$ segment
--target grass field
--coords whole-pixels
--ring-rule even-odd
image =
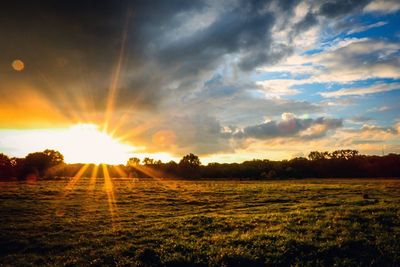
[[[400,180],[334,180],[238,181],[177,181],[117,179],[111,180],[83,178],[78,180],[26,182],[0,182],[0,266],[39,265],[75,266],[79,265],[136,266],[178,266],[196,265],[227,266],[287,266],[291,265],[352,266],[400,266]]]

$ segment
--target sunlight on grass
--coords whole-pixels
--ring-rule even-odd
[[[110,177],[108,169],[106,165],[102,163],[102,167],[104,176],[104,190],[106,191],[108,203],[109,210],[112,222],[112,226],[113,230],[117,230],[118,228],[115,217],[116,217],[117,208],[115,196],[114,191],[113,183]]]
[[[92,196],[87,189],[93,185],[92,175],[80,178],[70,195],[63,202],[63,216],[54,216],[59,194],[63,194],[68,183],[61,181],[38,181],[34,186],[24,183],[15,183],[11,186],[1,186],[0,217],[1,245],[6,254],[0,261],[0,265],[14,266],[24,262],[34,262],[38,265],[37,259],[52,265],[86,265],[90,262],[105,266],[114,265],[143,266],[161,262],[162,266],[199,264],[205,266],[236,266],[238,262],[245,266],[349,266],[368,266],[373,261],[378,266],[395,266],[400,259],[398,230],[400,226],[398,203],[400,199],[398,179],[377,181],[356,179],[346,180],[255,181],[181,181],[142,179],[133,183],[131,179],[122,178],[112,179],[106,165],[101,165],[100,169],[104,172],[105,179],[96,179]],[[365,191],[369,196],[368,200],[363,198]],[[30,216],[17,216],[22,213],[30,214]]]
[[[59,216],[64,216],[65,212],[64,207],[62,207],[65,203],[65,199],[74,189],[76,185],[89,166],[88,164],[84,164],[78,171],[71,179],[66,186],[63,191],[61,196],[58,200],[56,206],[56,215]]]
[[[91,176],[89,186],[88,185],[88,190],[89,192],[93,192],[94,189],[96,184],[96,181],[98,173],[99,165],[94,165],[94,167],[93,167]]]
[[[71,191],[73,190],[76,184],[88,168],[89,166],[89,164],[84,164],[77,173],[68,183],[65,189],[65,195],[66,195]]]

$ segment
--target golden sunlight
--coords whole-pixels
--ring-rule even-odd
[[[70,163],[93,163],[97,164],[101,163],[110,164],[124,164],[135,148],[132,146],[121,142],[107,133],[100,130],[98,126],[94,124],[77,124],[67,128],[47,129],[25,130],[8,130],[0,132],[0,136],[4,143],[13,144],[18,144],[18,150],[16,149],[13,154],[16,156],[24,156],[29,153],[46,149],[54,149],[60,151],[64,156],[65,162]]]
[[[82,162],[115,164],[124,163],[129,158],[129,154],[132,150],[131,146],[119,142],[108,134],[100,131],[96,125],[92,124],[79,124],[72,127],[68,130],[69,132],[66,136],[70,137],[60,144],[60,150],[64,155],[66,162]]]
[[[95,163],[117,164],[124,163],[129,158],[129,154],[133,149],[130,145],[123,144],[106,133],[98,130],[98,126],[92,124],[78,124],[67,130],[66,136],[66,140],[60,140],[59,149],[64,155],[66,162],[74,162]]]

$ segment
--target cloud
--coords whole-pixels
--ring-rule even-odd
[[[358,150],[363,154],[375,154],[381,155],[383,148],[386,152],[391,151],[397,153],[400,151],[400,147],[397,145],[399,141],[399,136],[397,128],[396,130],[396,125],[392,126],[381,126],[370,124],[365,124],[358,128],[343,128],[337,131],[332,135],[331,140],[323,140],[324,144],[319,144],[319,146],[346,147]]]
[[[365,5],[364,11],[369,12],[392,13],[393,13],[399,10],[400,10],[400,5],[399,1],[395,0],[374,0],[376,1],[371,1],[366,7]]]
[[[384,21],[380,21],[375,23],[367,25],[361,25],[354,27],[352,27],[352,29],[348,31],[348,34],[350,34],[362,32],[366,31],[370,29],[376,28],[384,26],[388,24],[389,23]]]
[[[240,151],[247,155],[252,152],[260,158],[287,159],[288,155],[300,152],[307,154],[311,151],[315,150],[326,151],[331,151],[346,148],[359,150],[361,154],[382,154],[382,148],[387,153],[391,152],[400,153],[400,146],[398,145],[400,138],[398,133],[399,124],[386,127],[376,125],[366,124],[358,128],[351,128],[341,127],[337,128],[329,134],[329,138],[312,138],[304,140],[302,137],[281,137],[262,139],[251,138],[246,140],[245,148]]]
[[[383,105],[385,106],[375,107],[368,110],[366,111],[373,112],[385,112],[391,109],[389,106]]]
[[[351,88],[344,88],[336,91],[324,92],[320,92],[319,94],[324,97],[326,98],[333,97],[339,97],[351,95],[363,95],[372,94],[396,90],[400,89],[400,83],[394,83],[390,84],[380,84],[372,85],[367,87]]]
[[[237,131],[232,135],[236,138],[246,138],[267,139],[287,137],[294,137],[304,139],[309,139],[318,138],[326,135],[328,131],[333,130],[342,126],[342,120],[322,117],[314,119],[306,119],[296,118],[292,113],[283,113],[281,121],[272,120],[258,125],[248,126],[239,131]]]
[[[284,159],[288,159],[289,155],[301,152],[307,155],[311,151],[315,150],[324,151],[331,151],[346,148],[359,150],[361,154],[370,154],[381,155],[383,148],[385,153],[400,153],[399,139],[399,135],[390,128],[394,127],[383,127],[370,125],[369,127],[351,129],[343,127],[335,129],[329,136],[329,138],[314,138],[305,140],[300,138],[288,138],[288,137],[268,139],[248,139],[245,144],[245,147],[237,150],[242,152],[249,159],[253,158]],[[372,130],[367,128],[373,128]]]
[[[291,56],[281,63],[271,67],[265,67],[260,69],[267,72],[284,71],[294,75],[298,74],[307,75],[303,79],[270,79],[262,81],[258,81],[257,84],[262,85],[266,92],[276,96],[294,95],[300,91],[297,87],[308,84],[319,84],[336,83],[343,84],[372,79],[400,79],[400,74],[398,70],[400,67],[400,62],[398,56],[400,49],[400,45],[393,42],[363,38],[350,38],[346,39],[338,39],[325,46],[321,52],[301,56],[297,55]],[[338,97],[342,95],[361,95],[398,89],[398,83],[393,84],[377,84],[362,88],[346,88],[338,91],[330,92],[321,92],[320,95],[324,97]]]
[[[104,100],[108,97],[110,84],[115,75],[115,66],[124,35],[126,33],[125,50],[122,59],[122,71],[118,80],[115,109],[123,109],[134,106],[138,108],[155,108],[170,98],[179,99],[182,95],[191,93],[203,82],[205,77],[227,62],[232,63],[234,71],[247,72],[266,64],[273,65],[292,53],[294,48],[291,41],[299,38],[318,24],[318,14],[312,7],[316,5],[297,1],[230,1],[222,3],[216,3],[209,1],[190,1],[174,0],[167,3],[162,2],[149,3],[145,1],[120,1],[116,3],[99,3],[93,4],[90,0],[79,3],[63,3],[43,2],[40,6],[27,0],[22,9],[20,4],[9,4],[1,9],[2,36],[9,41],[0,44],[4,61],[9,62],[18,57],[26,61],[25,79],[32,83],[54,103],[61,105],[69,98],[69,105],[82,112],[88,109],[94,112],[103,110],[106,105]],[[353,2],[341,8],[341,12],[350,13],[357,4]],[[278,91],[270,90],[272,95],[282,96],[288,93],[293,94],[295,90]],[[279,40],[274,36],[280,32],[289,32],[285,38]],[[82,106],[77,104],[85,101],[93,103]],[[5,70],[6,66],[0,66],[1,70]],[[14,82],[8,81],[11,88]]]
[[[393,127],[385,127],[374,125],[373,125],[366,124],[362,126],[362,128],[358,131],[360,132],[365,134],[365,133],[369,134],[370,133],[381,133],[396,134],[398,133],[396,129]]]
[[[146,152],[159,152],[167,150],[170,153],[174,155],[183,155],[189,153],[189,152],[201,155],[205,155],[213,153],[228,152],[233,152],[233,149],[229,141],[226,140],[223,136],[224,128],[216,118],[211,116],[199,114],[191,114],[187,115],[181,114],[171,115],[168,121],[163,119],[155,125],[153,125],[136,136],[135,135],[135,140],[143,144],[144,144]]]
[[[298,81],[294,80],[282,79],[273,79],[265,81],[260,81],[256,82],[256,85],[264,92],[266,97],[279,98],[283,96],[294,95],[295,95],[301,92],[300,91],[291,87],[294,85],[298,84]]]
[[[319,14],[325,16],[329,18],[333,18],[341,16],[346,15],[351,12],[357,11],[361,11],[365,5],[366,6],[368,4],[369,0],[340,0],[336,1],[327,1],[320,6]]]
[[[354,145],[360,145],[355,147],[368,153],[374,153],[378,152],[380,154],[383,144],[389,147],[392,143],[396,143],[399,139],[398,132],[396,125],[392,126],[381,126],[370,124],[365,124],[358,128],[344,128],[340,130],[342,131],[337,131],[333,137],[339,145],[347,147],[354,147]]]
[[[397,70],[400,66],[397,54],[400,48],[400,45],[396,43],[367,39],[366,38],[350,42],[343,46],[304,58],[316,66],[323,66],[318,73],[309,79],[321,82],[348,82],[356,80],[363,80],[373,78],[399,78],[400,74]]]
[[[275,25],[276,13],[272,12],[270,7],[273,2],[280,13],[290,14],[292,9],[296,7],[297,2],[265,1],[232,1],[228,3],[214,3],[210,1],[197,1],[193,2],[174,0],[167,3],[160,1],[151,4],[145,1],[120,1],[116,3],[98,3],[94,5],[91,1],[60,3],[45,1],[40,6],[27,0],[21,9],[21,4],[7,4],[0,12],[0,21],[3,26],[1,33],[7,41],[0,44],[2,62],[11,62],[16,58],[21,58],[26,64],[24,80],[32,84],[51,101],[62,108],[65,103],[77,112],[97,112],[105,109],[108,95],[113,80],[117,80],[116,86],[115,109],[125,109],[134,107],[138,109],[155,109],[171,99],[180,99],[189,95],[203,83],[205,78],[227,61],[232,62],[235,70],[247,72],[262,64],[277,62],[291,51],[291,47],[273,43],[271,29]],[[119,78],[115,79],[118,54],[123,44],[124,34],[126,35],[125,46]],[[1,73],[12,74],[9,65],[0,65]],[[2,82],[9,87],[14,87],[14,78]]]
[[[373,119],[373,118],[361,115],[357,116],[354,116],[350,118],[350,121],[357,123],[364,123],[370,121],[374,120]]]
[[[263,88],[258,85],[246,80],[233,80],[226,76],[219,75],[215,75],[208,80],[194,93],[185,97],[180,104],[180,110],[172,112],[179,114],[183,111],[187,114],[207,114],[215,117],[224,125],[234,125],[243,126],[257,123],[263,120],[264,116],[274,117],[286,112],[290,112],[300,114],[310,114],[320,111],[321,107],[306,101],[293,100],[289,100],[273,97],[271,93],[267,93]],[[173,101],[167,106],[162,107],[167,110],[175,110],[177,104]]]

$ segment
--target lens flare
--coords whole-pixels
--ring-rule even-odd
[[[14,70],[17,71],[23,71],[25,66],[24,62],[21,60],[17,59],[13,61],[11,65]]]

